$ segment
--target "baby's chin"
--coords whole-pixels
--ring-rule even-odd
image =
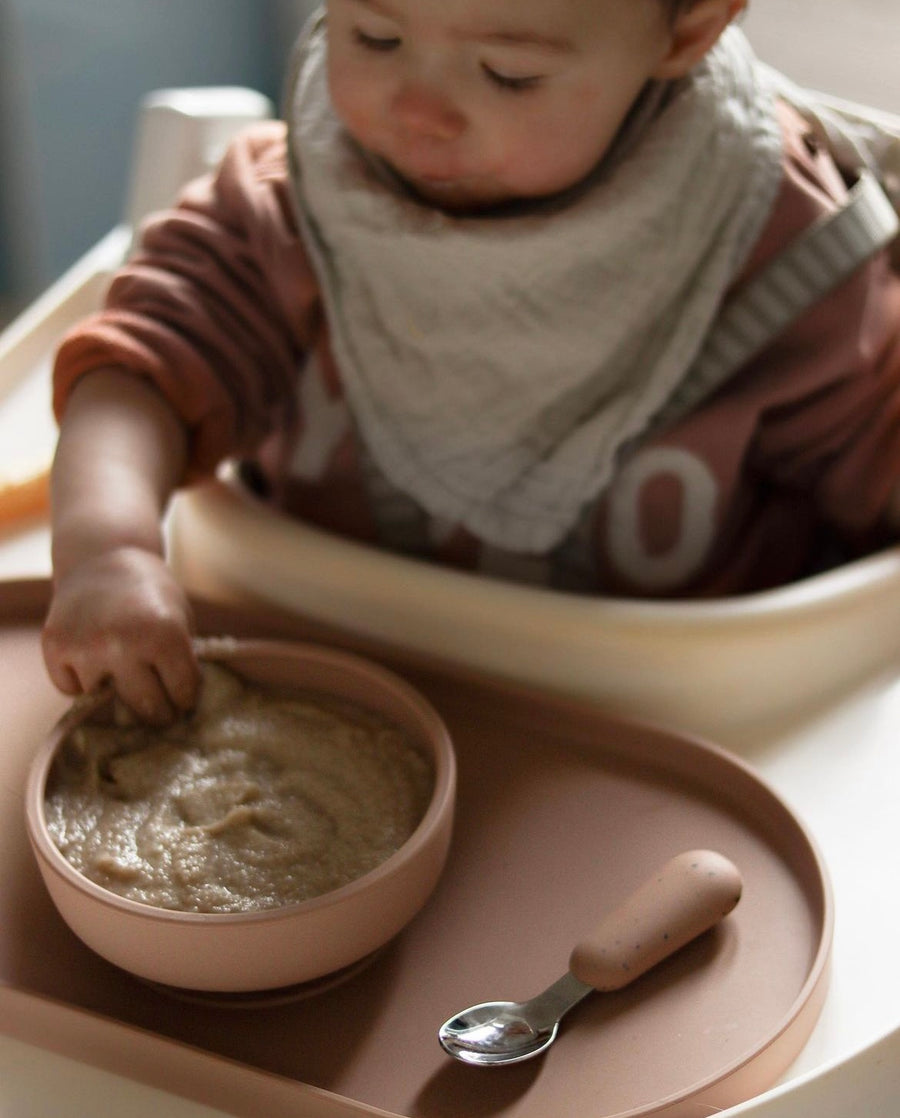
[[[465,177],[441,179],[407,175],[395,169],[395,173],[414,197],[422,203],[455,215],[472,215],[508,212],[516,213],[563,203],[582,187],[589,180],[581,178],[573,183],[548,184],[547,190],[515,190],[508,185],[487,177]]]
[[[473,179],[454,179],[446,180],[424,179],[411,179],[401,175],[408,187],[419,201],[454,214],[480,213],[502,207],[517,200],[514,194],[484,181]]]

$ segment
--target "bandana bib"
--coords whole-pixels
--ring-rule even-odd
[[[648,428],[688,373],[728,288],[762,231],[781,179],[781,141],[770,87],[740,31],[731,28],[691,76],[671,86],[650,89],[601,166],[571,197],[500,215],[453,216],[422,204],[354,143],[335,116],[327,91],[325,22],[316,19],[301,44],[288,101],[291,159],[298,215],[321,285],[335,355],[361,437],[384,476],[436,518],[463,525],[482,540],[509,550],[542,554],[563,540],[584,506],[606,486],[621,448]]]

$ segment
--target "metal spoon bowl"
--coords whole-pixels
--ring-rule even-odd
[[[488,1002],[473,1006],[447,1021],[439,1030],[439,1040],[445,1051],[461,1061],[475,1065],[512,1064],[532,1058],[547,1049],[556,1038],[562,1016],[594,989],[581,982],[569,971],[539,996],[523,1003],[511,1002]]]
[[[711,927],[731,911],[740,899],[743,884],[737,868],[727,859],[714,851],[694,850],[674,857],[603,921],[589,937],[577,945],[570,956],[569,971],[538,996],[524,1002],[486,1002],[470,1007],[446,1021],[439,1030],[439,1042],[448,1054],[463,1062],[478,1066],[496,1066],[521,1062],[543,1053],[556,1039],[561,1018],[591,992],[621,989]]]

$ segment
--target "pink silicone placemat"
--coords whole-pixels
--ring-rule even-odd
[[[458,821],[449,867],[433,900],[405,933],[356,978],[313,998],[276,1006],[236,1009],[185,1002],[149,988],[98,959],[67,931],[44,892],[25,837],[21,798],[30,753],[65,705],[45,679],[39,646],[39,619],[46,602],[45,583],[0,585],[0,659],[8,679],[0,707],[3,747],[0,751],[0,1026],[21,1036],[243,1115],[310,1114],[390,1113],[415,1118],[650,1114],[704,1116],[763,1091],[784,1071],[803,1045],[823,999],[833,919],[824,869],[802,824],[748,768],[721,751],[661,730],[612,720],[587,704],[551,698],[406,663],[401,668],[431,699],[450,724],[461,770]],[[676,852],[701,845],[718,849],[738,863],[746,882],[739,908],[718,928],[619,994],[592,996],[567,1019],[558,1042],[545,1058],[504,1070],[472,1069],[454,1063],[439,1050],[435,1030],[453,1012],[484,999],[529,997],[563,972],[572,944],[644,876]],[[320,636],[296,620],[264,618],[198,602],[199,626],[208,633]]]

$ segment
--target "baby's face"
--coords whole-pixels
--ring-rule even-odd
[[[363,147],[386,160],[425,200],[452,210],[476,209],[506,201],[550,195],[578,183],[603,156],[644,84],[659,70],[670,46],[670,28],[659,0],[328,0],[329,82],[335,108],[348,130]]]

